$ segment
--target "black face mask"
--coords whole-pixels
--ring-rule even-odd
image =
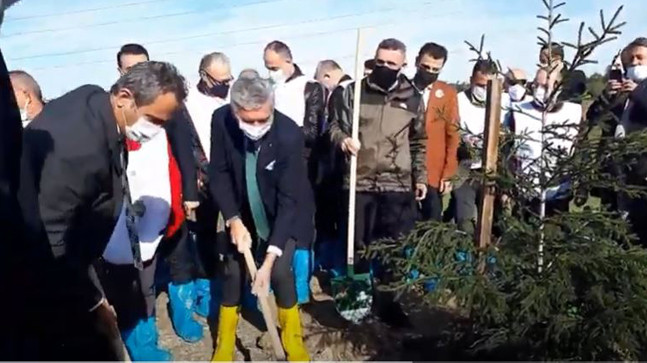
[[[229,90],[229,84],[216,84],[214,85],[206,88],[207,92],[210,96],[221,98],[226,98],[228,94]]]
[[[431,73],[424,70],[418,70],[414,77],[414,82],[416,86],[417,87],[421,90],[425,89],[426,88],[431,84],[435,82],[438,79],[439,73]]]
[[[230,86],[229,81],[224,82],[219,82],[214,79],[208,74],[205,73],[201,75],[203,77],[200,81],[198,86],[200,91],[205,94],[212,97],[226,98],[228,94]],[[209,86],[205,78],[208,79],[212,86]]]
[[[394,85],[397,80],[399,74],[399,70],[394,70],[389,68],[385,66],[376,66],[372,72],[369,77],[370,81],[385,91],[387,91]]]

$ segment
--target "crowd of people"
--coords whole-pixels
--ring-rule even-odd
[[[483,168],[480,151],[485,124],[488,81],[502,75],[505,83],[500,123],[511,133],[524,136],[524,146],[517,149],[515,173],[531,172],[541,157],[543,127],[568,121],[575,125],[555,141],[566,152],[571,152],[582,127],[604,123],[606,134],[620,137],[647,127],[647,38],[638,38],[625,48],[609,71],[621,70],[619,78],[609,76],[607,89],[584,114],[581,103],[587,87],[584,73],[567,69],[562,47],[553,43],[539,49],[539,67],[530,74],[516,67],[503,71],[490,59],[476,60],[465,91],[438,79],[448,59],[447,48],[432,42],[424,44],[415,57],[416,75],[410,79],[401,72],[407,60],[407,46],[396,38],[380,41],[373,57],[365,62],[364,79],[354,80],[332,59],[320,61],[311,80],[297,64],[289,47],[279,40],[267,44],[262,53],[266,71],[245,69],[234,78],[229,58],[221,52],[206,54],[198,65],[199,82],[189,87],[173,64],[152,60],[143,45],[125,44],[116,55],[119,76],[109,91],[87,84],[45,103],[37,80],[22,70],[8,72],[23,131],[17,199],[20,231],[11,249],[16,296],[10,307],[18,314],[13,320],[10,358],[38,360],[124,360],[123,341],[131,360],[170,360],[173,356],[159,345],[154,302],[161,289],[168,292],[170,317],[175,333],[187,343],[202,340],[205,330],[195,315],[217,319],[214,360],[233,361],[240,308],[256,309],[256,296],[267,296],[271,288],[276,299],[282,344],[291,362],[311,359],[304,344],[299,305],[310,303],[310,279],[315,269],[343,275],[347,236],[350,156],[357,156],[355,231],[356,251],[381,238],[397,239],[413,229],[417,221],[454,221],[459,230],[474,234],[482,180],[473,176]],[[391,293],[381,287],[390,280],[389,268],[357,255],[354,271],[373,274],[374,280],[373,315],[393,327],[407,326],[409,319]],[[625,208],[640,238],[647,244],[647,228],[640,223],[647,212],[646,199],[626,200],[611,190],[600,191],[608,208]],[[546,189],[547,214],[567,210],[574,194],[567,179]],[[360,81],[359,139],[352,138],[355,81]],[[624,171],[629,183],[646,185],[647,167]],[[250,250],[260,268],[252,280],[247,275],[243,253]],[[536,205],[540,195],[531,189],[524,201]],[[449,194],[450,206],[442,205]]]

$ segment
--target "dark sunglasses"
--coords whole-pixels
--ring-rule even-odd
[[[206,72],[204,71],[202,71],[202,75],[209,81],[213,84],[216,85],[227,85],[233,80],[233,76],[228,79],[223,81],[219,81],[215,79]]]
[[[520,85],[524,86],[528,83],[527,82],[526,80],[508,80],[507,83],[511,86]]]

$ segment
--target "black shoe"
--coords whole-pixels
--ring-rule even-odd
[[[395,302],[389,302],[379,307],[377,311],[378,318],[384,323],[390,326],[390,327],[403,329],[410,328],[413,326],[408,316],[402,309],[399,303]]]

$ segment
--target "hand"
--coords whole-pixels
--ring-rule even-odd
[[[242,253],[251,248],[251,242],[252,244],[251,236],[249,232],[242,222],[241,218],[237,218],[230,223],[230,234],[232,243],[237,246],[238,253]]]
[[[97,316],[97,323],[99,328],[105,336],[114,337],[120,336],[119,330],[117,322],[117,316],[114,309],[108,302],[105,298],[104,298],[99,306],[93,311]]]
[[[606,89],[609,94],[614,94],[620,91],[621,91],[622,85],[622,83],[616,80],[611,79],[607,83]]]
[[[445,195],[451,192],[452,190],[452,184],[450,180],[442,180],[439,187],[439,190],[441,194]]]
[[[187,201],[183,203],[184,209],[186,215],[188,220],[194,221],[196,220],[195,213],[195,209],[197,209],[200,204],[199,202],[195,201]]]
[[[479,141],[480,141],[478,137],[471,135],[465,135],[464,139],[465,143],[469,145],[471,147],[476,147]]]
[[[425,199],[427,194],[427,185],[425,184],[419,183],[417,184],[416,185],[416,189],[415,193],[416,197],[416,201],[420,201]]]
[[[361,143],[357,140],[351,139],[353,138],[347,137],[349,138],[344,139],[342,143],[341,144],[341,148],[344,153],[349,154],[356,156],[358,151],[361,147]]]
[[[504,208],[509,209],[510,209],[511,205],[511,201],[510,197],[506,194],[502,194],[500,198],[501,203]]]
[[[258,297],[267,297],[269,294],[271,273],[272,271],[272,263],[266,261],[262,265],[257,271],[257,272],[253,279],[252,288],[251,293]]]
[[[632,80],[627,79],[622,82],[621,91],[624,92],[633,92],[637,86],[637,84]]]

